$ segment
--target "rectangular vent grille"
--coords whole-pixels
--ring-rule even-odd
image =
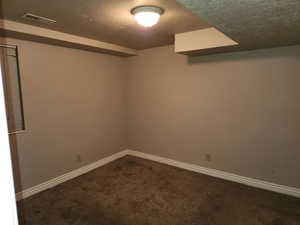
[[[48,18],[36,15],[29,13],[27,13],[23,15],[22,18],[32,21],[45,24],[51,24],[56,23],[56,21]]]

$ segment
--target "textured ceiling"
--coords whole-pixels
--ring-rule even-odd
[[[225,49],[214,49],[213,53],[220,51],[225,51],[266,48],[291,45],[300,44],[300,0],[176,0],[187,8],[191,10],[228,36],[239,43],[239,46]]]
[[[57,23],[50,25],[43,25],[31,23],[30,24],[68,33],[116,44],[136,49],[142,49],[166,45],[174,43],[174,34],[203,28],[212,27],[190,11],[174,0],[52,0],[48,1],[40,0],[0,0],[2,3],[2,18],[16,21],[26,23],[26,21],[20,17],[27,12],[54,19]],[[148,29],[143,28],[136,23],[130,11],[133,7],[146,4],[156,5],[166,9],[158,25]]]

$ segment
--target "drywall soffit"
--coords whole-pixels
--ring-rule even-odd
[[[221,50],[225,48],[236,48],[239,44],[215,28],[206,28],[208,29],[203,29],[190,32],[181,33],[175,35],[175,52],[190,55],[197,53],[199,55],[203,54],[207,54],[214,50]]]
[[[7,37],[17,38],[27,40],[36,41],[44,43],[57,45],[74,48],[114,55],[121,56],[132,56],[137,55],[137,50],[128,48],[121,46],[113,44],[82,37],[65,33],[51,30],[34,26],[7,20],[0,20],[0,32],[2,36]]]

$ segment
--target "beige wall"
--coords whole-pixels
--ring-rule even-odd
[[[175,54],[172,46],[151,49],[140,52],[140,56],[127,59],[84,51],[25,41],[9,39],[9,44],[18,44],[23,90],[26,125],[27,129],[25,133],[11,136],[17,185],[17,191],[28,188],[127,148],[234,173],[290,186],[300,187],[299,171],[300,145],[300,101],[300,46],[191,58]],[[212,162],[205,161],[204,154],[211,154]],[[82,162],[76,161],[79,153],[82,157]]]
[[[241,175],[296,187],[300,187],[300,137],[300,46],[253,51],[192,58],[174,54],[173,46],[151,49],[140,52],[140,56],[127,59],[129,68],[127,89],[128,135],[129,148],[190,163],[234,173]],[[203,154],[211,154],[212,162],[206,162]]]
[[[25,41],[9,39],[8,43],[18,45],[19,50],[26,125],[26,132],[21,134],[11,136],[16,169],[17,191],[36,185],[63,174],[69,171],[100,159],[126,148],[125,138],[124,109],[124,89],[125,81],[124,70],[125,62],[123,58],[72,49]],[[82,154],[82,163],[77,161],[77,154]]]

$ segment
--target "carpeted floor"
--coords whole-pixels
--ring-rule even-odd
[[[265,191],[191,172],[165,165],[129,156],[127,156],[105,166],[22,201],[18,205],[21,225],[300,225],[300,199]]]

